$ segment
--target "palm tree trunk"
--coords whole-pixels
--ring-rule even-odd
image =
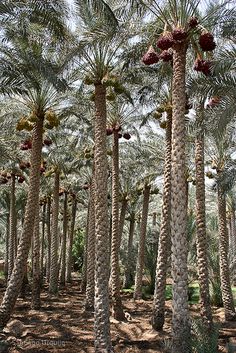
[[[120,292],[120,279],[119,258],[119,254],[121,239],[121,232],[119,228],[119,142],[118,131],[114,131],[113,134],[112,173],[112,231],[111,254],[111,284],[112,306],[112,313],[115,319],[120,320],[124,320],[125,318],[124,312],[123,310]]]
[[[95,165],[95,223],[96,245],[95,268],[95,300],[94,304],[95,314],[95,321],[94,325],[95,331],[95,351],[107,353],[112,351],[110,335],[109,304],[109,291],[108,287],[109,277],[109,241],[107,191],[108,168],[107,161],[106,134],[106,88],[101,84],[95,84],[95,155],[94,159]]]
[[[6,222],[6,233],[5,250],[5,260],[4,271],[5,279],[9,278],[8,277],[9,267],[9,247],[10,229],[10,216],[8,212]]]
[[[233,298],[230,281],[230,276],[228,260],[228,237],[226,215],[226,202],[224,192],[219,184],[218,186],[218,207],[219,229],[219,247],[220,265],[220,269],[221,287],[223,303],[225,312],[225,320],[232,321],[236,319],[236,317]]]
[[[49,292],[55,295],[58,291],[58,225],[59,203],[59,194],[60,176],[60,172],[58,168],[55,172],[54,187],[53,195],[52,216],[52,228],[51,249],[51,259],[49,287]]]
[[[95,191],[94,178],[93,178],[90,190],[90,197],[88,215],[88,244],[87,260],[86,283],[86,293],[85,306],[85,310],[93,310],[94,306],[94,291],[95,281],[94,283],[95,277],[94,279],[95,271],[95,265],[94,261],[95,255],[95,205],[94,201]]]
[[[146,230],[147,226],[148,210],[149,206],[150,190],[150,185],[145,184],[144,188],[143,197],[143,203],[142,214],[140,230],[140,236],[138,249],[138,253],[136,269],[135,281],[134,298],[135,299],[141,299],[142,297],[142,284],[143,274],[145,255],[145,250]]]
[[[207,245],[206,224],[205,203],[205,187],[204,164],[204,132],[200,130],[196,137],[195,146],[195,156],[196,178],[196,237],[197,253],[198,273],[198,277],[200,289],[200,298],[201,314],[204,321],[209,325],[212,321],[212,316],[210,300],[209,285],[209,276],[208,269],[207,250],[208,246]],[[202,129],[201,125],[202,125],[204,116],[201,109],[199,109],[198,114],[200,114],[199,119],[199,124],[198,129]]]
[[[66,281],[70,283],[71,281],[72,263],[72,250],[74,237],[74,233],[75,223],[76,217],[77,203],[76,197],[73,197],[72,203],[71,222],[69,237],[68,251],[67,256],[67,260],[66,277]]]
[[[0,327],[4,327],[8,321],[14,308],[16,300],[19,294],[22,284],[30,246],[31,242],[31,237],[33,233],[36,210],[34,206],[37,204],[39,195],[40,175],[41,154],[42,146],[43,122],[43,118],[39,117],[35,125],[33,132],[31,160],[31,165],[29,185],[23,230],[18,247],[17,255],[11,277],[8,284],[3,300],[0,307]]]
[[[135,215],[133,212],[130,216],[129,235],[128,241],[127,258],[124,272],[124,276],[123,287],[126,288],[130,288],[133,283],[132,268],[132,264],[134,260],[133,257],[133,242],[135,227]]]
[[[156,330],[160,330],[163,328],[165,317],[164,318],[165,308],[165,298],[166,280],[170,254],[171,252],[171,232],[170,228],[171,208],[171,141],[172,119],[172,114],[170,113],[167,117],[166,141],[165,152],[164,179],[163,191],[162,208],[162,215],[159,239],[156,272],[156,279],[155,286],[153,307],[152,322],[152,327]]]
[[[9,264],[8,275],[8,279],[9,281],[14,265],[15,258],[16,248],[15,250],[16,245],[16,241],[15,240],[17,235],[16,210],[16,206],[15,187],[15,183],[16,179],[15,174],[12,173],[11,178],[12,183],[11,184],[10,204],[10,232],[9,251]]]
[[[87,277],[87,266],[88,248],[88,238],[89,220],[89,214],[90,204],[88,201],[87,215],[86,228],[84,246],[83,264],[82,268],[81,283],[80,288],[83,293],[86,289],[86,285],[87,285],[86,281]]]
[[[41,305],[40,298],[40,246],[39,225],[39,202],[35,204],[35,206],[36,212],[34,224],[34,228],[33,237],[34,239],[32,252],[33,252],[32,274],[33,279],[32,280],[32,296],[31,305],[32,309],[39,309]]]
[[[186,101],[185,82],[186,52],[188,46],[184,43],[179,44],[175,44],[173,54],[173,72],[172,95],[173,114],[172,115],[172,152],[171,157],[172,161],[171,178],[171,228],[172,250],[172,267],[173,289],[173,297],[172,304],[173,308],[172,325],[172,353],[187,353],[191,351],[190,344],[190,328],[188,302],[188,281],[187,258],[188,253],[187,230],[187,206],[186,183],[185,146],[185,105]]]
[[[234,286],[236,283],[236,224],[235,213],[235,209],[234,204],[231,209],[231,221],[230,219],[231,227],[231,251],[231,262],[232,262],[230,267],[232,268],[232,278]]]
[[[120,243],[119,244],[119,250],[120,248],[122,237],[125,221],[125,219],[128,203],[128,202],[126,198],[122,200],[121,208],[120,212],[119,225],[120,238],[119,236]]]
[[[47,211],[46,218],[47,236],[47,258],[46,273],[46,277],[48,283],[50,279],[51,257],[51,214],[50,216],[51,208],[51,199],[50,195],[47,199]]]
[[[45,268],[44,263],[44,259],[45,241],[45,228],[46,210],[46,203],[44,203],[42,209],[42,229],[41,246],[40,259],[41,277],[41,284],[42,282],[44,277],[45,271],[44,273]]]
[[[61,266],[60,279],[60,283],[63,287],[65,284],[66,264],[66,247],[67,229],[68,225],[67,208],[67,204],[68,196],[67,192],[65,192],[64,197],[64,202],[63,221],[63,232],[62,236],[61,255]]]

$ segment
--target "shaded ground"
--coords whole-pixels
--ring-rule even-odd
[[[90,353],[94,352],[93,345],[93,318],[92,314],[85,314],[83,311],[84,294],[80,292],[78,283],[74,281],[65,289],[61,289],[58,297],[49,297],[45,290],[42,294],[42,308],[38,311],[30,310],[30,295],[26,296],[26,300],[20,299],[18,300],[16,309],[8,331],[0,335],[0,353],[7,351],[6,341],[9,345],[9,352],[14,353],[26,352],[27,353],[44,353],[48,352],[67,353]],[[157,352],[161,353],[168,352],[168,348],[170,340],[171,326],[171,312],[170,307],[171,303],[169,300],[166,307],[167,317],[163,332],[159,333],[152,330],[149,320],[151,315],[152,307],[152,301],[138,301],[134,302],[130,294],[124,294],[123,299],[125,310],[129,313],[127,322],[121,322],[111,319],[112,342],[114,346],[115,352],[128,353],[134,353],[139,352],[148,353]],[[222,309],[214,309],[215,317],[221,324],[219,343],[220,352],[227,352],[226,347],[229,340],[236,343],[236,323],[223,323],[223,313]],[[198,309],[196,304],[191,307],[192,315],[196,315]]]

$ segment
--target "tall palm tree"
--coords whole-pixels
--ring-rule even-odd
[[[125,24],[119,25],[114,13],[109,5],[102,0],[96,1],[86,1],[83,2],[79,1],[75,1],[78,15],[80,19],[79,28],[83,30],[78,45],[78,50],[80,53],[79,72],[83,72],[87,71],[88,76],[85,78],[85,82],[94,84],[94,101],[95,105],[94,134],[95,148],[94,157],[95,179],[95,223],[96,245],[95,268],[95,300],[94,304],[95,314],[95,351],[111,352],[111,347],[109,317],[109,299],[108,290],[109,268],[109,246],[108,223],[107,186],[108,171],[106,141],[107,110],[106,105],[106,92],[112,90],[113,81],[110,78],[112,69],[112,65],[117,57],[124,40],[127,36],[127,31],[125,31]]]
[[[33,259],[32,268],[32,275],[33,279],[32,284],[32,292],[31,307],[34,309],[39,309],[41,305],[40,296],[40,282],[41,284],[40,278],[41,274],[40,273],[40,244],[39,223],[40,222],[39,215],[39,196],[38,194],[38,199],[36,204],[35,205],[36,211],[34,223],[33,240],[33,247],[32,251],[33,255],[32,254]]]
[[[61,260],[60,279],[60,283],[61,285],[65,285],[66,275],[66,243],[67,237],[68,219],[68,214],[67,216],[68,210],[68,204],[67,206],[68,194],[66,190],[64,193],[64,201],[63,220],[63,232],[62,236],[61,253]]]
[[[2,301],[0,309],[0,324],[3,328],[9,319],[14,306],[22,284],[25,266],[28,257],[31,235],[33,232],[35,213],[35,208],[31,207],[37,203],[39,193],[40,171],[43,127],[43,119],[44,115],[40,115],[36,123],[33,131],[32,142],[31,165],[31,169],[29,189],[25,215],[23,231],[18,247],[17,256],[11,277]]]
[[[206,226],[205,203],[205,186],[204,163],[204,138],[203,121],[204,117],[203,108],[203,103],[197,110],[197,133],[195,143],[195,154],[196,176],[196,223],[197,249],[198,271],[198,275],[200,290],[200,294],[201,314],[205,322],[211,323],[212,319],[211,307],[210,303],[209,282],[208,266],[207,255],[207,243]]]
[[[17,99],[22,101],[22,106],[26,107],[25,110],[29,117],[34,118],[34,124],[28,121],[27,126],[33,126],[32,140],[31,167],[30,173],[28,197],[26,206],[24,223],[22,235],[18,247],[17,256],[12,274],[0,308],[0,325],[3,327],[9,319],[14,306],[22,284],[30,245],[31,235],[33,234],[35,214],[36,210],[32,205],[38,202],[40,176],[41,155],[43,135],[43,129],[45,114],[55,98],[56,94],[51,85],[50,78],[55,83],[60,81],[57,77],[58,72],[55,67],[51,72],[50,77],[44,78],[45,70],[48,66],[44,57],[45,53],[39,50],[41,44],[30,46],[29,41],[22,41],[16,36],[14,40],[13,47],[5,49],[1,59],[4,59],[4,64],[6,68],[5,79],[1,81],[1,84],[9,82],[9,84],[14,81],[17,76],[21,83],[21,90],[24,85],[24,94]],[[34,66],[35,62],[43,62],[45,66],[42,71],[42,65]],[[28,46],[28,52],[24,51],[26,46]],[[22,122],[18,124],[18,128]]]
[[[92,178],[92,180],[90,188],[90,195],[88,213],[88,234],[87,255],[86,288],[86,292],[85,309],[88,310],[92,310],[94,307],[94,297],[95,277],[94,279],[95,271],[94,257],[95,255],[95,202],[94,197],[95,191],[94,178]]]
[[[10,278],[14,265],[15,256],[16,248],[16,242],[15,240],[17,236],[17,229],[16,216],[17,218],[16,211],[16,202],[15,189],[16,177],[14,171],[11,176],[11,182],[12,180],[11,187],[10,210],[10,223],[9,244],[9,260],[8,275],[8,279]]]
[[[52,230],[51,239],[50,268],[49,291],[50,293],[55,294],[58,292],[58,278],[59,270],[58,265],[59,267],[58,258],[58,242],[59,244],[58,235],[58,226],[59,204],[59,198],[60,176],[60,169],[56,167],[54,178],[53,200],[52,209]]]
[[[71,281],[72,262],[72,251],[74,235],[75,226],[76,214],[77,206],[77,202],[76,195],[73,194],[72,197],[72,204],[71,217],[71,221],[69,233],[68,250],[67,256],[66,271],[66,281],[70,283]]]
[[[144,265],[145,249],[145,244],[146,232],[147,224],[148,212],[150,193],[151,185],[147,183],[144,184],[143,193],[143,203],[142,214],[140,230],[140,237],[139,241],[138,254],[136,270],[135,280],[134,299],[141,299],[142,297],[142,282]]]
[[[171,134],[172,118],[172,114],[170,111],[167,116],[166,139],[165,154],[164,177],[163,191],[162,218],[159,238],[158,251],[156,273],[156,277],[154,297],[153,308],[152,324],[153,328],[157,330],[162,329],[164,323],[165,303],[165,296],[166,280],[168,264],[168,260],[170,255],[171,242],[170,231],[171,201]]]
[[[173,340],[172,351],[181,353],[190,351],[190,329],[187,288],[187,226],[187,210],[185,164],[185,116],[186,94],[186,84],[185,80],[186,72],[186,56],[190,41],[193,43],[199,33],[198,23],[204,26],[210,20],[215,23],[217,22],[216,18],[223,6],[216,6],[211,12],[205,15],[200,15],[199,2],[194,0],[189,2],[184,0],[176,1],[170,0],[162,4],[156,2],[135,0],[130,3],[139,7],[144,5],[154,16],[163,22],[164,32],[158,39],[157,46],[162,49],[167,49],[172,47],[173,53],[172,107],[172,146],[171,159],[172,163],[171,178],[171,228],[172,250],[173,302],[172,300],[173,311],[172,324]],[[197,18],[197,22],[193,25],[189,22],[192,17]],[[201,53],[199,47],[197,52]]]
[[[125,316],[122,306],[120,294],[120,287],[119,264],[119,249],[121,240],[120,239],[121,235],[119,225],[119,142],[118,129],[114,129],[113,132],[112,165],[112,231],[111,254],[111,272],[112,294],[112,304],[113,316],[118,320],[124,320]]]

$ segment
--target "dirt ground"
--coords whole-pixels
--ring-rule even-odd
[[[29,353],[81,353],[90,353],[94,352],[93,345],[93,313],[86,314],[83,310],[84,294],[80,292],[79,284],[74,279],[73,283],[62,289],[57,297],[49,297],[45,289],[42,293],[42,306],[40,310],[31,310],[30,305],[30,292],[25,299],[18,299],[16,308],[13,317],[4,333],[0,333],[0,353],[5,352],[18,353],[22,352]],[[170,342],[171,326],[171,301],[168,301],[166,306],[167,318],[166,323],[162,332],[155,332],[152,328],[149,322],[152,309],[152,301],[148,300],[136,301],[134,302],[130,294],[124,294],[123,299],[125,310],[129,314],[127,322],[119,322],[111,318],[111,324],[112,340],[115,352],[128,353],[150,353],[155,352],[160,353],[168,352],[168,347]],[[228,342],[236,342],[236,322],[226,323],[223,322],[223,309],[214,309],[214,317],[221,325],[219,341],[219,351],[225,353]],[[195,305],[191,307],[191,313],[195,316],[199,310]],[[1,296],[5,289],[1,288]]]

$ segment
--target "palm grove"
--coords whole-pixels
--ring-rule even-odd
[[[81,280],[81,288],[85,293],[85,311],[94,311],[94,339],[96,352],[113,352],[110,334],[110,315],[119,320],[125,320],[121,291],[122,287],[133,288],[134,300],[140,300],[143,295],[143,273],[151,278],[153,297],[153,312],[150,318],[153,329],[162,330],[165,320],[165,294],[167,277],[172,279],[172,351],[179,353],[192,352],[191,329],[188,301],[188,285],[191,274],[199,285],[199,304],[202,323],[210,333],[213,329],[211,305],[222,301],[226,320],[235,320],[235,311],[231,286],[235,280],[236,245],[234,180],[235,174],[234,148],[235,144],[235,11],[229,2],[203,4],[196,0],[163,1],[139,0],[125,1],[75,0],[72,12],[65,1],[19,1],[3,0],[0,5],[1,39],[0,115],[1,133],[0,141],[1,157],[1,217],[0,230],[4,248],[6,289],[0,308],[0,327],[4,327],[11,317],[17,298],[23,291],[29,276],[32,293],[31,307],[39,310],[42,285],[47,282],[49,292],[54,295],[71,280],[72,264],[81,254],[72,256],[72,250],[78,246],[78,238],[84,244]],[[217,271],[220,282],[212,275]],[[192,275],[191,269],[197,266],[197,271]],[[67,24],[73,22],[72,30]]]

